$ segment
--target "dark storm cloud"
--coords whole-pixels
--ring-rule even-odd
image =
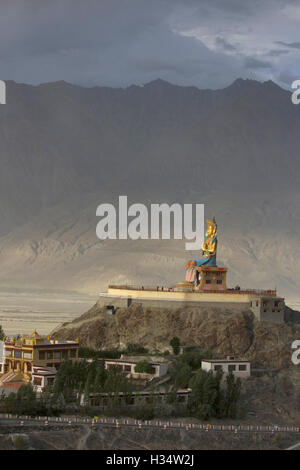
[[[276,41],[276,43],[285,47],[293,49],[300,49],[300,42],[285,43],[285,42],[280,41]]]
[[[272,68],[272,64],[266,61],[259,60],[252,57],[247,57],[245,60],[245,67],[249,69],[255,69],[268,68]]]
[[[277,57],[282,55],[290,53],[289,52],[289,50],[273,49],[269,51],[266,55],[268,55],[272,57]]]
[[[269,50],[270,56],[278,60],[285,55],[271,50],[278,37],[278,30],[273,23],[278,22],[283,33],[281,46],[296,48],[297,43],[284,34],[285,29],[276,13],[288,24],[289,18],[297,17],[297,1],[270,0],[245,2],[240,0],[47,0],[1,0],[0,19],[0,62],[1,78],[32,83],[61,80],[87,85],[97,85],[126,86],[132,83],[141,84],[159,77],[175,83],[215,88],[226,86],[237,77],[262,79],[270,77],[272,64],[263,60]],[[265,51],[262,46],[269,41],[270,45]],[[285,64],[286,71],[291,67]]]

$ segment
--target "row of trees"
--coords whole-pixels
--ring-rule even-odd
[[[208,372],[201,369],[201,361],[205,359],[212,359],[212,351],[208,349],[200,350],[192,349],[176,357],[176,359],[170,371],[172,385],[174,390],[190,387],[192,390],[188,403],[188,411],[190,415],[205,420],[212,417],[219,418],[236,418],[239,412],[238,406],[241,390],[241,381],[238,377],[237,380],[232,373],[226,376],[226,380],[223,380],[223,372],[219,371],[216,375],[212,371]]]
[[[122,354],[128,355],[133,354],[148,354],[149,350],[141,345],[133,343],[129,343],[126,348],[127,349],[119,350],[115,349],[111,350],[103,350],[99,351],[83,346],[79,346],[79,357],[82,358],[96,359],[99,358],[107,358],[111,359],[120,358]]]
[[[91,393],[112,393],[127,392],[132,389],[131,382],[125,377],[121,373],[117,368],[105,369],[104,365],[94,360],[92,363],[82,362],[73,364],[70,362],[63,363],[57,372],[54,389],[54,395],[58,395],[62,394],[67,402],[73,401],[75,396],[83,393],[87,396]]]
[[[234,375],[231,373],[226,376],[224,387],[222,383],[223,372],[219,372],[215,374],[201,370],[198,370],[194,377],[191,378],[189,385],[192,390],[188,404],[188,410],[191,415],[199,419],[206,420],[212,417],[219,418],[230,418],[235,419],[238,414],[238,403],[241,391],[241,381],[239,378],[235,379]]]
[[[7,396],[3,393],[0,396],[0,412],[4,412],[16,414],[41,415],[57,415],[73,408],[78,410],[80,406],[80,398],[82,394],[87,397],[92,393],[108,393],[111,397],[117,396],[119,392],[124,392],[129,394],[132,390],[131,382],[122,375],[119,370],[115,369],[106,370],[103,365],[95,361],[91,363],[83,362],[73,364],[69,361],[63,363],[59,369],[56,375],[54,390],[46,389],[38,399],[35,392],[30,384],[22,386],[17,393],[12,393]]]

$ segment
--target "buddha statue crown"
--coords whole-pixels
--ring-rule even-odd
[[[209,219],[206,220],[208,229],[207,231],[211,233],[211,234],[215,234],[217,230],[217,226],[215,218],[215,216],[213,216],[211,220]]]

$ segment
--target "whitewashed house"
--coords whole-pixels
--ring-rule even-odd
[[[226,359],[222,359],[202,360],[201,365],[202,369],[206,371],[212,371],[215,373],[221,370],[226,375],[232,372],[234,376],[242,378],[248,378],[251,374],[251,365],[249,361],[236,359],[233,357],[227,357]]]

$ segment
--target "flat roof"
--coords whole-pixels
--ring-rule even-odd
[[[159,395],[164,396],[169,394],[173,392],[157,391],[133,391],[132,393],[131,391],[131,396],[142,396]],[[94,396],[99,397],[107,397],[111,395],[107,392],[103,392],[98,394],[94,393],[90,393],[89,396],[90,398]],[[175,394],[190,394],[192,390],[192,389],[189,388],[185,389],[178,389]],[[123,396],[127,396],[127,392],[120,392],[116,393],[113,394],[121,397]]]
[[[38,371],[36,372],[32,372],[31,376],[54,376],[54,377],[56,376],[56,372],[52,372],[48,371],[50,372],[42,371]]]
[[[232,288],[228,288],[221,291],[217,289],[210,289],[206,291],[192,291],[188,293],[198,295],[210,293],[225,294],[235,294],[239,295],[243,294],[263,296],[277,296],[277,292],[276,289],[258,289],[238,288],[240,289]],[[155,287],[149,286],[145,286],[113,285],[108,285],[108,290],[122,290],[129,291],[148,292],[171,293],[179,292],[175,290],[176,286],[159,286]],[[109,292],[105,293],[101,292],[100,295],[108,295]]]
[[[137,364],[138,362],[145,361],[149,362],[150,364],[157,365],[166,364],[170,361],[165,360],[153,359],[150,357],[140,356],[142,357],[128,357],[128,359],[123,357],[118,359],[110,359],[104,358],[102,359],[106,362],[120,363],[124,363]]]
[[[49,348],[49,347],[53,348],[62,347],[75,347],[73,346],[79,347],[79,343],[75,341],[61,342],[51,343],[51,342],[47,340],[43,343],[37,344],[23,344],[17,343],[5,342],[5,348],[12,348],[20,350],[25,349]]]
[[[248,360],[230,359],[208,359],[206,360],[202,360],[201,363],[203,362],[212,363],[250,363],[250,361]]]

